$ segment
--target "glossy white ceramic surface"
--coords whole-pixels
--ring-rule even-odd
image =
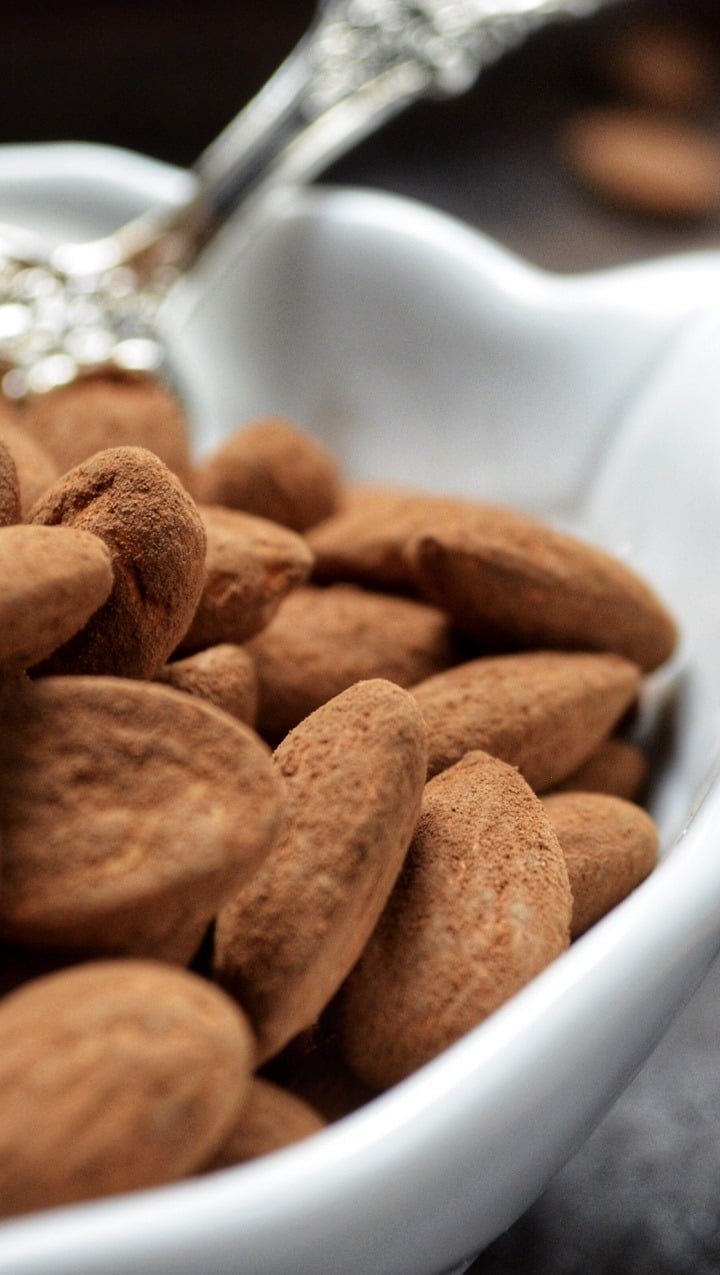
[[[684,642],[674,668],[655,678],[648,704],[664,718],[664,748],[653,799],[664,840],[664,862],[645,884],[502,1010],[414,1077],[322,1135],[255,1164],[167,1188],[34,1216],[0,1226],[0,1271],[9,1275],[131,1275],[440,1275],[481,1248],[517,1217],[590,1131],[633,1075],[720,949],[720,787],[714,776],[720,745],[720,605],[712,593],[720,520],[720,446],[717,353],[720,324],[710,308],[720,280],[720,255],[707,254],[584,277],[559,278],[529,267],[466,228],[416,204],[362,191],[317,190],[280,198],[261,230],[229,229],[201,273],[198,292],[188,289],[170,337],[185,372],[199,446],[207,448],[230,427],[259,412],[286,412],[330,441],[354,473],[471,492],[542,511],[585,528],[650,577],[682,619]],[[185,175],[123,152],[74,146],[0,149],[0,217],[65,237],[101,233],[157,198],[173,202],[188,189]]]

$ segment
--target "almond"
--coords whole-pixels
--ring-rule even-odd
[[[560,845],[542,805],[515,769],[484,753],[474,752],[427,784],[417,827],[404,867],[381,918],[360,959],[341,990],[332,1011],[346,1060],[362,1081],[376,1089],[384,1089],[410,1074],[482,1021],[563,952],[568,945],[571,904],[568,876]]]
[[[21,525],[0,528],[0,666],[6,673],[23,671],[47,657],[80,630],[108,597],[113,586],[112,556],[103,541],[87,531],[65,526],[51,527]]]
[[[318,1132],[325,1127],[325,1123],[307,1102],[265,1079],[253,1078],[248,1097],[231,1132],[207,1167],[212,1170],[239,1164],[282,1149]]]
[[[302,532],[333,513],[339,504],[341,486],[338,466],[333,456],[319,440],[283,418],[273,417],[256,421],[230,435],[217,450],[198,470],[195,481],[197,498],[203,503],[221,505],[255,514]]]
[[[4,1104],[0,1121],[0,1213],[5,1216],[174,1181],[201,1167],[225,1140],[249,1091],[253,1048],[251,1032],[238,1007],[217,988],[188,972],[149,962],[132,960],[93,963],[44,977],[11,994],[0,1005],[0,1086],[11,1099]]]
[[[59,468],[45,449],[22,426],[20,417],[3,403],[0,412],[0,439],[12,454],[17,470],[20,491],[21,511],[22,519],[26,518],[33,504],[59,477]]]
[[[400,870],[418,812],[426,769],[426,738],[421,716],[411,695],[390,683],[374,679],[351,687],[311,715],[286,738],[274,755],[286,788],[286,817],[283,831],[262,870],[218,915],[215,942],[215,976],[246,1008],[258,1037],[260,1062],[274,1055],[300,1031],[312,1025],[361,953]]]
[[[26,687],[5,688],[0,705],[0,832],[3,844],[0,933],[27,944],[93,953],[152,955],[182,962],[191,958],[216,910],[250,879],[271,846],[280,814],[281,784],[265,745],[248,729],[210,705],[158,685],[105,677],[44,678]]]
[[[42,672],[110,674],[127,677],[152,677],[161,668],[187,629],[199,601],[204,577],[205,530],[193,501],[170,470],[150,451],[137,447],[120,447],[100,452],[62,477],[34,506],[29,520],[46,526],[65,525],[90,531],[106,542],[112,554],[115,579],[110,597],[79,633],[55,653]]]
[[[648,758],[643,749],[629,740],[619,736],[613,736],[603,741],[592,755],[579,769],[555,786],[554,791],[570,791],[599,792],[633,801],[637,800],[645,785],[648,774]]]
[[[647,877],[656,863],[659,841],[657,828],[649,815],[635,804],[612,795],[584,792],[547,794],[542,802],[557,835],[567,864],[573,901],[571,938],[577,938],[620,902]]]
[[[191,625],[180,644],[181,651],[191,651],[223,642],[242,643],[267,625],[288,593],[306,580],[312,567],[313,557],[304,540],[288,528],[251,514],[215,506],[200,506],[199,511],[205,528],[207,543],[203,588]]]
[[[250,655],[240,646],[228,643],[210,647],[164,666],[156,676],[155,680],[188,694],[197,696],[223,710],[240,721],[252,726],[256,720],[258,695],[256,670]]]
[[[267,628],[247,644],[258,673],[259,693],[258,732],[274,743],[315,709],[357,681],[381,677],[406,688],[455,662],[457,652],[449,620],[436,608],[417,601],[375,593],[350,585],[339,584],[322,588],[306,586],[291,593]]]
[[[21,504],[19,478],[16,465],[10,450],[0,435],[0,528],[21,522]]]
[[[462,498],[439,496],[427,492],[378,484],[358,485],[346,489],[342,507],[333,515],[310,530],[306,538],[315,556],[314,578],[323,582],[352,581],[380,588],[416,589],[416,581],[405,555],[407,543],[419,530],[456,516],[464,510],[477,510],[483,507]]]
[[[561,781],[588,759],[635,697],[640,679],[640,669],[618,656],[552,652],[528,652],[512,655],[483,657],[447,670],[414,687],[412,692],[421,710],[429,731],[428,777],[448,768],[468,752],[480,748],[519,768],[532,788],[542,791]]]
[[[624,656],[649,671],[670,657],[678,639],[674,621],[655,593],[634,571],[603,550],[510,509],[482,510],[421,532],[408,544],[407,555],[422,592],[428,599],[449,612],[458,626],[481,641],[531,647],[610,651]]]
[[[100,451],[121,446],[139,446],[157,455],[187,488],[191,480],[188,428],[184,411],[177,397],[156,378],[141,374],[106,371],[89,374],[49,392],[30,399],[22,415],[22,426],[52,458],[61,473],[72,469]]]

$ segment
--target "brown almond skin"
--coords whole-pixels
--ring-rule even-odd
[[[610,651],[624,656],[650,671],[671,656],[677,641],[676,624],[658,597],[638,575],[608,553],[530,517],[508,509],[484,510],[422,532],[408,543],[407,555],[422,593],[452,616],[459,628],[482,641],[530,647]]]
[[[181,651],[192,651],[223,642],[242,643],[265,627],[272,618],[285,597],[309,577],[314,558],[303,538],[287,528],[254,515],[217,506],[200,506],[199,510],[205,528],[207,543],[203,589],[189,629],[180,643]]]
[[[272,1057],[299,1032],[313,1024],[360,955],[401,868],[420,805],[426,764],[426,737],[422,720],[411,695],[390,683],[375,679],[351,687],[304,721],[276,750],[275,760],[286,787],[286,821],[274,849],[249,885],[218,916],[215,935],[215,978],[239,999],[251,1018],[258,1040],[258,1061]]]
[[[58,466],[38,441],[31,436],[22,424],[22,416],[3,403],[0,409],[0,439],[11,452],[17,469],[20,491],[21,516],[24,520],[39,497],[58,479],[60,471]]]
[[[5,688],[0,703],[0,833],[3,845],[0,934],[26,944],[92,954],[136,954],[185,963],[195,954],[207,926],[220,907],[250,880],[272,845],[281,812],[281,783],[268,751],[253,732],[210,705],[163,686],[102,677],[45,678],[23,688]]]
[[[258,690],[255,666],[250,656],[241,646],[228,643],[217,645],[166,665],[156,676],[155,680],[187,694],[193,695],[214,705],[250,726],[254,726],[257,714]]]
[[[150,451],[137,447],[120,447],[100,452],[59,479],[31,510],[30,522],[48,526],[66,525],[91,531],[108,545],[113,558],[114,586],[108,599],[80,632],[56,652],[39,671],[46,673],[83,673],[152,678],[165,663],[187,629],[198,603],[203,586],[206,539],[203,523],[195,505],[175,475]]]
[[[515,769],[484,753],[474,752],[427,784],[416,831],[403,869],[386,908],[359,961],[332,1007],[342,1050],[350,1066],[363,1081],[375,1089],[385,1089],[412,1073],[487,1017],[567,948],[571,903],[567,871],[558,840],[541,803]]]
[[[659,846],[658,831],[651,817],[636,804],[614,796],[597,793],[568,792],[548,795],[542,799],[544,807],[558,837],[567,865],[573,899],[571,938],[576,939],[617,905],[649,875],[656,863]]]
[[[246,645],[257,667],[259,689],[258,730],[265,738],[275,743],[311,712],[357,681],[378,677],[407,688],[456,662],[457,650],[450,624],[440,610],[419,601],[370,592],[353,585],[337,584],[322,588],[305,585],[288,597],[269,626]]]
[[[339,469],[333,456],[319,440],[283,418],[273,417],[256,421],[230,435],[216,452],[198,470],[195,477],[195,492],[200,503],[221,505],[255,514],[301,532],[333,513],[339,504],[341,488]]]
[[[19,478],[16,465],[10,450],[0,436],[0,528],[21,522],[21,504]]]
[[[434,526],[438,520],[446,521],[465,511],[477,511],[483,507],[459,497],[447,497],[413,489],[407,489],[381,484],[358,484],[344,490],[343,503],[339,511],[308,531],[307,540],[315,556],[314,578],[321,582],[352,581],[378,588],[398,588],[402,591],[416,592],[417,582],[406,557],[406,546],[419,530]]]
[[[630,801],[638,800],[646,784],[648,773],[648,759],[643,749],[623,737],[613,736],[603,742],[583,766],[555,787],[554,791],[600,792]]]
[[[541,792],[560,782],[589,758],[635,697],[641,672],[633,663],[614,655],[554,652],[550,651],[484,657],[447,670],[414,687],[412,692],[422,711],[429,733],[428,778],[451,766],[466,753],[480,748],[519,768],[530,786]]]
[[[248,1097],[230,1134],[207,1167],[211,1171],[246,1162],[292,1145],[322,1130],[326,1123],[307,1102],[267,1080],[257,1077],[252,1080]]]
[[[70,527],[20,525],[0,528],[0,667],[6,673],[20,673],[48,656],[82,627],[110,595],[114,579],[111,554],[103,541],[87,531]]]
[[[140,446],[154,453],[175,473],[185,487],[190,486],[192,470],[189,451],[188,427],[184,411],[177,397],[156,379],[143,374],[105,371],[87,375],[47,393],[30,399],[22,414],[23,427],[51,457],[61,474],[70,470],[100,451],[121,446]]]
[[[240,1009],[216,987],[190,973],[151,962],[130,960],[93,963],[41,978],[7,997],[0,1005],[0,1086],[13,1100],[4,1104],[0,1125],[0,1215],[8,1216],[175,1181],[201,1167],[229,1135],[250,1087],[253,1038]]]

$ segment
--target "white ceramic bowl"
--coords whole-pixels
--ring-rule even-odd
[[[379,194],[316,189],[282,199],[249,244],[236,227],[217,246],[172,338],[187,377],[201,447],[256,412],[284,412],[324,435],[355,472],[490,496],[580,524],[652,579],[681,618],[685,640],[672,674],[655,676],[656,708],[670,679],[676,695],[652,806],[663,830],[664,860],[648,881],[511,1002],[444,1055],[370,1106],[308,1142],[251,1165],[175,1186],[29,1217],[0,1226],[0,1271],[13,1275],[126,1275],[140,1271],[163,1275],[435,1275],[463,1263],[517,1217],[589,1133],[644,1060],[720,948],[720,785],[714,777],[719,745],[720,619],[714,557],[720,535],[717,322],[709,306],[720,282],[720,256],[707,254],[583,277],[559,278],[532,269],[468,229],[418,205]],[[67,146],[0,149],[0,216],[64,238],[104,232],[151,202],[181,199],[189,177],[137,156],[101,148]]]

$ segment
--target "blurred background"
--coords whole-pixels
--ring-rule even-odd
[[[535,261],[557,270],[575,270],[716,243],[720,237],[720,13],[717,0],[636,0],[615,5],[592,20],[552,26],[484,74],[471,95],[440,105],[423,103],[333,168],[328,179],[378,186],[419,197],[471,222]],[[315,6],[308,0],[266,0],[262,5],[226,0],[165,0],[55,4],[47,0],[3,6],[0,48],[0,142],[77,139],[121,145],[187,166],[270,74],[306,27]],[[625,172],[602,173],[602,150],[610,145],[620,130]],[[629,192],[616,190],[633,180],[651,186],[641,216]]]
[[[552,26],[485,73],[473,93],[450,103],[420,105],[334,167],[326,180],[379,187],[420,198],[461,218],[540,265],[561,272],[593,269],[679,251],[720,247],[720,5],[717,0],[633,0],[582,23]],[[24,1],[3,7],[0,47],[0,143],[74,139],[110,143],[186,166],[265,80],[308,24],[314,6],[307,0],[265,0],[262,5],[221,0],[124,0],[123,4]],[[533,1208],[472,1267],[474,1275],[718,1275],[720,1268],[720,1070],[716,1057],[720,1028],[720,971],[716,968],[613,1112]]]

